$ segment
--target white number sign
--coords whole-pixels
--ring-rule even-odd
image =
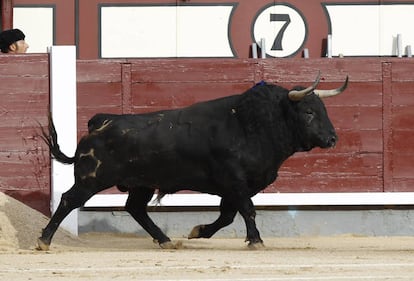
[[[286,4],[274,4],[267,6],[259,12],[253,23],[253,40],[260,46],[261,39],[264,38],[266,43],[265,46],[265,51],[268,56],[275,57],[288,57],[293,56],[302,49],[307,37],[307,25],[305,20],[301,13],[297,9],[290,5]]]

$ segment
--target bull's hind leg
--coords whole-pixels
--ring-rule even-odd
[[[75,184],[71,189],[62,195],[60,203],[56,211],[53,215],[51,219],[45,229],[43,229],[42,234],[40,238],[38,238],[38,250],[48,251],[53,237],[57,229],[66,216],[73,210],[82,206],[94,193],[87,192],[87,190],[82,188]]]
[[[170,238],[165,235],[162,231],[152,220],[149,216],[147,212],[147,204],[151,199],[154,193],[153,189],[142,187],[138,187],[136,188],[130,189],[128,198],[126,204],[126,209],[132,216],[143,228],[146,231],[151,235],[154,240],[158,242],[161,248],[166,249],[171,249],[176,248],[179,246],[171,242]]]
[[[220,205],[220,215],[218,219],[214,222],[210,224],[206,225],[201,225],[195,226],[191,232],[188,237],[189,239],[198,238],[209,238],[213,236],[217,231],[226,226],[232,223],[237,212],[237,210],[230,201],[223,198]]]

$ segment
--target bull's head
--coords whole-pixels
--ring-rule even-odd
[[[331,97],[340,94],[347,88],[348,80],[348,76],[347,76],[343,85],[337,89],[325,90],[317,90],[316,88],[320,79],[320,75],[319,73],[314,83],[309,87],[304,89],[298,88],[291,90],[288,95],[289,99],[294,102],[294,106],[297,118],[297,130],[301,144],[301,150],[309,150],[316,146],[323,148],[334,147],[338,138],[334,128],[327,114],[326,109],[321,99],[322,98]]]

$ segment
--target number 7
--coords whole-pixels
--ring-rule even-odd
[[[279,21],[285,22],[280,30],[277,35],[272,46],[271,50],[283,50],[282,45],[282,41],[284,34],[284,33],[291,21],[289,14],[270,14],[270,22]]]

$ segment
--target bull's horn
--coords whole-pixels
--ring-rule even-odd
[[[348,75],[344,83],[340,88],[328,90],[314,90],[314,93],[320,97],[320,98],[324,98],[334,96],[339,94],[344,91],[347,87],[348,83]]]
[[[301,90],[291,90],[288,94],[289,99],[293,101],[298,101],[300,100],[307,95],[313,92],[319,83],[320,79],[320,71],[317,76],[316,79],[312,86],[309,86],[308,88]]]

